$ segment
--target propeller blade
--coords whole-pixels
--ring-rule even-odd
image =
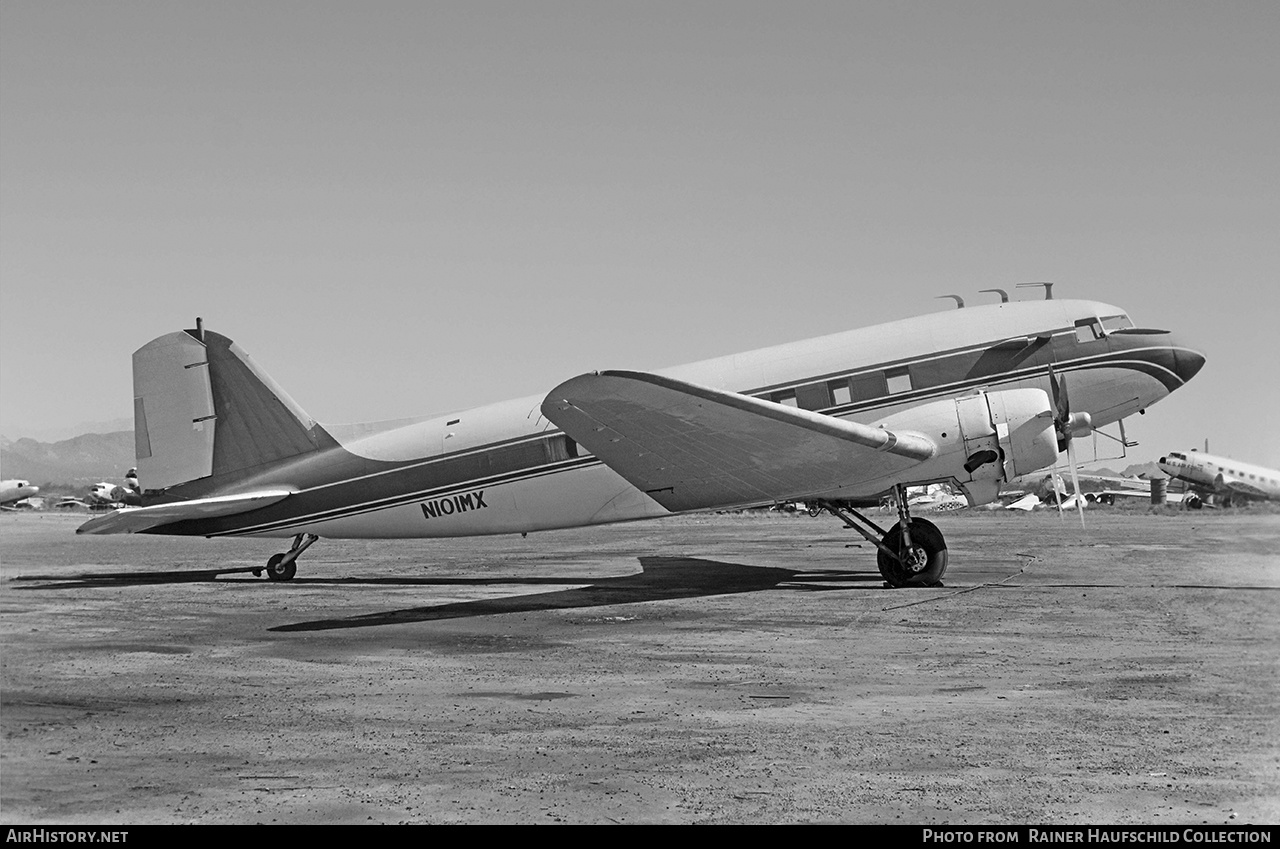
[[[1055,500],[1060,519],[1063,520],[1063,510],[1062,505],[1061,492],[1058,485],[1059,480],[1056,469],[1051,470],[1050,480],[1050,484],[1053,490],[1055,496]]]
[[[1067,444],[1068,457],[1071,469],[1074,493],[1076,504],[1080,517],[1082,529],[1085,529],[1083,501],[1080,492],[1079,482],[1076,459],[1074,440],[1069,440]]]
[[[1051,364],[1047,368],[1055,414],[1055,421],[1063,425],[1070,413],[1070,409],[1065,378],[1060,382]]]

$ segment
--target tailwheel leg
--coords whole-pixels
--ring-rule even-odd
[[[316,534],[297,534],[289,551],[275,554],[268,561],[266,565],[267,579],[274,581],[287,581],[293,579],[296,573],[296,559],[319,538]]]

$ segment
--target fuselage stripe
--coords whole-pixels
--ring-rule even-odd
[[[234,529],[209,533],[208,536],[240,536],[280,531],[402,506],[423,500],[483,487],[492,487],[603,464],[598,459],[588,456],[505,472],[501,474],[455,481],[392,496],[383,497]],[[1048,375],[1046,369],[1040,366],[975,378],[877,398],[869,402],[824,409],[817,412],[838,417],[908,403],[915,403],[948,396],[973,388],[1014,383]],[[1158,371],[1179,385],[1184,381],[1166,367],[1134,355],[1147,351],[1168,352],[1168,347],[1152,346],[1078,358],[1055,363],[1055,371],[1060,374],[1096,368],[1126,368],[1143,372]],[[389,469],[320,484],[299,491],[299,495],[426,467],[459,457],[483,453],[500,447],[542,440],[560,433],[556,429],[423,459]],[[755,394],[764,390],[752,390],[743,394]],[[795,382],[786,385],[801,385]]]

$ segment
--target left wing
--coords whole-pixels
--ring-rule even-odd
[[[1219,475],[1220,480],[1215,482],[1218,488],[1247,498],[1261,499],[1265,500],[1269,497],[1266,491],[1245,481],[1235,478],[1226,477]]]
[[[671,511],[721,508],[794,499],[896,474],[936,455],[937,445],[919,432],[894,432],[645,372],[607,371],[577,376],[550,391],[540,408],[546,417],[629,482]]]

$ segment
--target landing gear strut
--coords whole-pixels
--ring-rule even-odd
[[[907,506],[905,486],[895,486],[894,491],[900,521],[887,532],[856,511],[828,502],[821,502],[821,506],[845,522],[846,526],[857,532],[877,547],[877,565],[888,587],[931,587],[942,586],[941,580],[947,568],[948,554],[943,535],[934,524],[924,519],[911,517]]]
[[[296,560],[309,546],[319,539],[318,535],[312,534],[297,534],[289,551],[275,554],[271,556],[266,565],[267,578],[272,581],[287,581],[294,578],[296,571]],[[260,570],[255,570],[253,574],[258,575]]]

